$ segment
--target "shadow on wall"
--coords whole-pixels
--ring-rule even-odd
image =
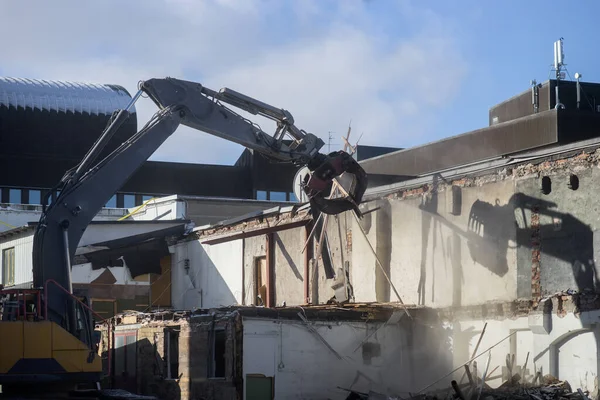
[[[227,257],[235,256],[235,252],[228,252],[226,247],[219,250],[219,246],[225,246],[229,243],[220,244],[211,246],[211,254],[209,255],[202,245],[197,241],[187,242],[187,248],[177,258],[177,263],[174,267],[174,276],[177,280],[177,285],[173,291],[173,307],[180,309],[202,309],[233,305],[238,303],[230,285],[220,271],[219,264],[225,272],[229,269],[234,274],[238,273],[231,265]]]
[[[547,201],[520,193],[515,193],[506,205],[492,204],[478,200],[471,207],[467,236],[468,244],[472,259],[502,277],[508,270],[507,252],[511,238],[515,237],[516,247],[531,249],[531,258],[535,263],[536,253],[549,262],[543,264],[551,268],[554,260],[559,260],[570,265],[572,276],[579,292],[587,289],[596,290],[600,289],[594,257],[594,241],[593,232],[589,225],[570,214],[558,211],[555,203]],[[553,222],[541,223],[549,220]],[[564,275],[564,270],[560,275]]]
[[[438,197],[437,188],[442,176],[434,175],[432,183],[432,188],[419,207],[422,212],[422,248],[419,287],[418,285],[419,304],[425,304],[425,292],[427,276],[427,256],[434,253],[439,245],[445,260],[449,260],[452,266],[454,284],[453,304],[458,307],[461,302],[461,287],[464,282],[461,243],[466,240],[471,259],[499,277],[505,276],[509,269],[507,254],[509,249],[519,249],[519,267],[523,276],[531,274],[531,264],[542,257],[547,273],[543,277],[546,290],[555,291],[572,288],[571,283],[580,291],[588,289],[600,291],[600,283],[594,259],[594,235],[590,226],[571,214],[558,211],[555,203],[521,193],[514,193],[505,206],[496,201],[495,205],[478,199],[471,205],[466,230],[438,214]],[[453,233],[446,241],[441,233],[441,225],[449,228]],[[570,264],[571,270],[567,272],[563,268]],[[431,291],[433,296],[433,285]]]
[[[158,347],[166,348],[165,344],[158,341],[166,338],[161,334],[156,336],[152,341],[147,338],[136,340],[136,330],[115,332],[115,348],[113,354],[112,379],[112,388],[122,389],[136,394],[154,396],[161,399],[170,400],[181,400],[181,392],[178,382],[170,378],[169,371],[173,377],[178,376],[178,362],[166,364],[171,361],[166,354],[163,358],[158,351]]]

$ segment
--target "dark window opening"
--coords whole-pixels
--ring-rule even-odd
[[[541,189],[543,194],[546,195],[550,194],[552,189],[551,186],[552,183],[550,178],[548,176],[544,176],[542,179],[542,187]]]
[[[579,187],[579,179],[577,175],[571,174],[569,178],[569,183],[568,187],[572,190],[577,190]]]
[[[214,330],[213,355],[213,359],[212,378],[225,378],[225,364],[226,342],[226,334],[225,330]]]
[[[165,355],[165,359],[167,364],[167,379],[179,379],[179,332],[174,330],[169,329],[165,331],[166,347]]]

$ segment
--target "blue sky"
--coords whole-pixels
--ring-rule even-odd
[[[331,130],[337,145],[352,119],[354,141],[362,133],[361,143],[402,147],[417,145],[486,126],[489,107],[528,88],[530,79],[547,80],[553,56],[553,41],[565,37],[565,61],[572,76],[577,71],[588,81],[600,81],[600,73],[591,68],[600,62],[593,28],[600,4],[592,0],[575,2],[505,0],[501,1],[307,0],[106,0],[100,2],[24,0],[0,3],[0,35],[11,40],[4,46],[0,75],[120,84],[135,92],[137,81],[153,77],[172,76],[198,81],[214,89],[227,86],[276,106],[288,109],[295,116],[297,125],[326,139]],[[182,127],[153,155],[152,159],[186,162],[232,164],[243,149],[239,145]],[[138,104],[141,126],[157,108],[148,100]],[[257,120],[270,133],[273,127]]]

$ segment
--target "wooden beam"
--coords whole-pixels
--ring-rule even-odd
[[[312,225],[317,225],[310,223],[305,226],[305,247],[306,251],[304,253],[304,294],[305,304],[310,304],[310,262],[313,257],[313,250]]]
[[[211,245],[216,244],[227,242],[239,239],[243,239],[272,233],[295,228],[303,226],[311,221],[307,219],[290,223],[287,223],[275,226],[268,227],[256,229],[254,230],[244,231],[226,236],[222,236],[211,239],[201,240],[201,244],[207,244]]]
[[[275,262],[274,251],[275,248],[274,243],[274,232],[270,232],[266,234],[266,252],[267,274],[267,292],[266,307],[269,308],[274,307],[275,282],[274,275],[274,260]]]

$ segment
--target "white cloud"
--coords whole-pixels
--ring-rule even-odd
[[[3,47],[3,61],[0,72],[5,75],[121,84],[134,93],[138,81],[152,77],[172,76],[200,82],[214,89],[227,86],[276,106],[288,109],[295,117],[297,125],[326,139],[329,131],[335,132],[334,142],[338,144],[351,119],[354,139],[364,132],[361,143],[402,147],[433,135],[430,130],[437,111],[453,100],[467,70],[447,21],[430,11],[390,2],[399,28],[405,23],[422,28],[406,33],[389,26],[380,26],[376,15],[371,15],[370,2],[345,0],[341,2],[257,0],[234,1],[230,0],[159,0],[83,2],[72,0],[43,1],[21,0],[17,2],[3,2],[0,6],[0,36],[10,39],[10,45]],[[243,148],[226,141],[182,127],[154,154],[153,159],[206,163],[232,163]],[[138,104],[141,126],[156,108],[148,99]],[[257,120],[264,129],[270,124]]]

